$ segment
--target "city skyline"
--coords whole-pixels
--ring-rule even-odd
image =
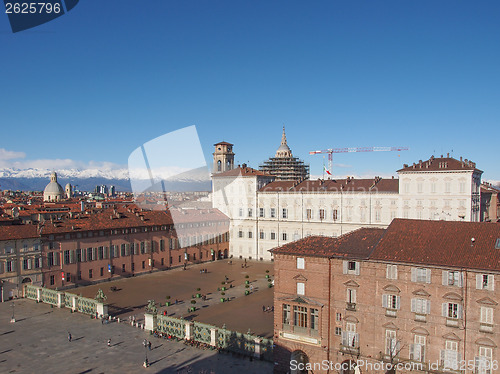
[[[6,73],[0,78],[3,140],[0,144],[0,167],[41,167],[55,170],[69,168],[112,170],[126,166],[128,157],[133,150],[152,139],[187,126],[196,125],[207,164],[211,165],[213,144],[224,140],[234,144],[235,164],[247,163],[255,168],[274,154],[280,143],[282,125],[286,126],[288,143],[295,156],[310,164],[312,177],[322,176],[323,156],[309,156],[309,151],[338,147],[375,146],[408,146],[410,151],[334,155],[334,176],[353,175],[365,177],[396,175],[401,166],[443,154],[471,159],[483,172],[483,180],[500,181],[500,171],[495,162],[499,113],[500,24],[497,16],[500,5],[493,1],[476,4],[455,1],[406,4],[395,2],[351,4],[323,2],[312,5],[297,1],[268,3],[263,1],[235,4],[225,1],[214,2],[168,3],[152,0],[146,9],[131,1],[102,3],[84,2],[63,17],[30,30],[12,34],[5,15],[0,18],[0,38],[7,58],[2,62]]]

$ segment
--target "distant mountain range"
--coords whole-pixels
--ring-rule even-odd
[[[58,181],[63,188],[68,182],[75,188],[81,191],[93,191],[97,185],[115,186],[116,191],[131,191],[131,186],[129,178],[128,169],[103,170],[95,169],[63,169],[57,171]],[[46,186],[50,181],[50,176],[53,170],[45,169],[38,169],[32,168],[28,169],[0,168],[0,190],[43,191]],[[169,183],[169,190],[190,191],[207,191],[211,190],[211,183],[209,179],[188,179],[184,178]]]

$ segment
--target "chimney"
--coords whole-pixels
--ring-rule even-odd
[[[450,156],[449,152],[448,154],[447,152],[447,158],[451,157]]]
[[[464,161],[463,160],[461,155],[460,158],[460,162]]]

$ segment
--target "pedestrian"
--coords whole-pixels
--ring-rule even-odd
[[[148,348],[150,352],[151,350],[151,343],[152,342],[148,341]]]
[[[265,312],[266,308],[264,304],[262,307],[262,311]]]
[[[111,339],[108,339],[107,344],[108,347],[111,347]]]
[[[72,336],[70,332],[68,332],[68,341],[71,342],[72,340]]]
[[[250,285],[250,291],[253,292],[253,285]]]
[[[145,338],[143,341],[144,348],[145,347],[146,348],[148,344],[148,342]]]

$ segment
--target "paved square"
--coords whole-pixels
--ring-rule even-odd
[[[67,309],[52,308],[47,304],[37,303],[30,300],[22,299],[14,301],[14,311],[17,322],[9,323],[12,313],[12,302],[0,303],[0,373],[7,373],[122,373],[162,373],[221,374],[272,373],[273,363],[233,357],[229,354],[219,354],[210,350],[202,350],[186,346],[181,342],[174,342],[150,336],[148,332],[134,328],[124,323],[114,323],[104,324],[83,314],[72,313]],[[152,342],[152,350],[146,352],[142,343],[145,338]],[[147,353],[151,365],[148,369],[141,367]],[[68,332],[72,333],[72,341],[68,343]],[[107,346],[107,339],[111,339],[111,347]]]

